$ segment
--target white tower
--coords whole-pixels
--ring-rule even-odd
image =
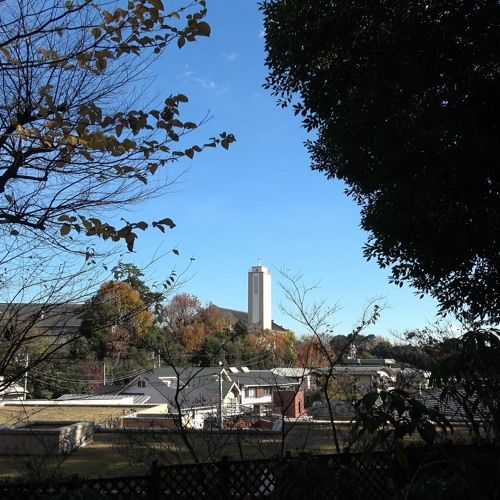
[[[262,265],[262,260],[259,256],[258,262],[258,266],[253,266],[248,273],[248,326],[249,330],[255,330],[272,329],[272,311],[271,288],[271,275],[267,268]]]

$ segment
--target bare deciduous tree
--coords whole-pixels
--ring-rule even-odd
[[[330,402],[329,390],[332,380],[335,376],[334,367],[340,364],[343,357],[346,356],[357,337],[366,327],[376,322],[384,305],[381,298],[371,299],[365,308],[361,317],[354,327],[345,344],[339,351],[335,352],[329,342],[329,338],[334,330],[334,326],[331,322],[334,315],[340,308],[338,303],[329,307],[325,298],[317,302],[309,303],[309,297],[318,287],[318,282],[308,286],[303,283],[303,274],[291,274],[285,270],[279,270],[283,280],[280,286],[289,305],[280,304],[281,311],[304,326],[316,341],[312,347],[318,349],[322,358],[326,360],[327,364],[323,369],[324,375],[321,388],[327,405],[336,452],[340,452],[340,447],[337,429],[333,412]]]

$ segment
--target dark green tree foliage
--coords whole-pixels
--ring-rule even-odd
[[[346,191],[361,206],[361,227],[370,233],[364,251],[366,258],[375,258],[381,267],[391,267],[391,281],[401,286],[405,282],[438,299],[442,312],[466,313],[470,317],[500,322],[500,243],[498,236],[500,230],[499,107],[500,102],[498,58],[500,5],[497,0],[470,2],[433,1],[355,2],[324,0],[267,0],[262,5],[265,20],[268,75],[266,84],[284,107],[292,103],[307,130],[316,132],[316,138],[307,143],[313,169],[346,182]]]
[[[144,272],[132,263],[118,263],[112,270],[115,280],[117,280],[128,283],[140,296],[142,300],[147,306],[161,302],[163,296],[161,292],[153,291],[144,281]]]

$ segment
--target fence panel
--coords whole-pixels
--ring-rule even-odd
[[[388,495],[386,489],[390,475],[391,465],[389,455],[376,452],[370,462],[365,462],[358,452],[333,455],[304,455],[297,457],[237,461],[224,460],[212,463],[161,466],[154,463],[150,475],[127,477],[91,479],[75,478],[68,481],[55,481],[40,483],[0,483],[0,498],[30,500],[69,496],[74,492],[81,498],[128,500],[140,499],[153,500],[199,499],[214,500],[240,498],[271,498],[275,499],[316,498],[340,500],[373,499],[386,499]]]

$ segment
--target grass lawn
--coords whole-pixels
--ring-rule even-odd
[[[136,411],[138,407],[112,406],[85,406],[59,405],[30,405],[28,400],[26,405],[6,405],[0,406],[0,425],[11,425],[22,420],[71,421],[92,421],[99,424],[108,420],[128,415]]]
[[[149,471],[151,461],[155,459],[164,464],[184,462],[189,463],[193,462],[176,433],[159,433],[154,435],[137,433],[127,435],[120,433],[95,433],[93,442],[79,449],[68,457],[0,456],[0,479],[22,476],[34,476],[38,473],[41,478],[53,475],[67,477],[77,474],[83,477],[108,477],[142,475]],[[260,435],[254,432],[238,436],[234,434],[220,435],[205,433],[197,433],[190,435],[190,441],[199,457],[216,460],[226,455],[230,460],[261,458],[274,456],[280,452],[279,436]],[[296,455],[298,447],[302,447],[302,436],[291,434],[287,440],[286,449]],[[315,446],[309,450],[324,453],[334,453],[333,442],[319,437],[313,441],[321,441],[323,446]]]
[[[0,479],[22,476],[35,479],[51,476],[67,477],[76,474],[85,477],[112,477],[126,475],[142,475],[147,472],[153,459],[163,464],[176,463],[190,463],[194,461],[176,432],[160,432],[153,433],[95,432],[93,442],[81,448],[67,457],[7,456],[0,456]],[[281,435],[249,431],[236,433],[232,432],[223,433],[193,432],[188,434],[192,449],[201,460],[218,460],[224,455],[233,460],[270,457],[281,454]],[[0,424],[10,424],[23,420],[52,420],[73,421],[90,420],[98,423],[135,412],[136,408],[129,407],[23,406],[0,406]],[[294,454],[302,450],[324,453],[334,453],[333,441],[328,429],[316,429],[294,428],[287,437],[284,451],[289,451]]]
[[[130,432],[95,432],[94,441],[66,457],[0,456],[0,479],[22,476],[37,479],[50,476],[66,477],[77,474],[83,477],[108,477],[142,475],[148,472],[153,459],[162,464],[190,463],[194,461],[178,434],[174,432]],[[294,455],[302,451],[324,454],[335,453],[334,441],[329,426],[313,425],[294,425],[285,438],[285,445],[281,447],[281,435],[254,431],[213,433],[207,432],[191,432],[187,434],[191,448],[202,461],[219,460],[223,455],[234,460],[270,457],[290,452]],[[88,420],[99,423],[133,413],[138,409],[134,407],[48,406],[8,406],[0,406],[0,424],[11,424],[21,420],[48,420],[77,421]],[[349,425],[344,425],[337,428],[341,448],[348,443]]]

